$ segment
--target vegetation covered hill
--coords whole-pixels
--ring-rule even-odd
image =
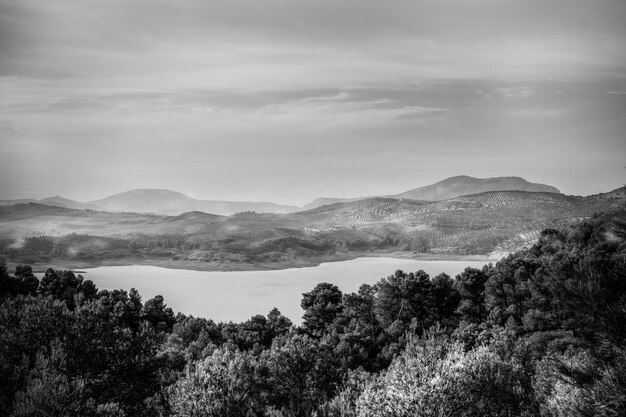
[[[147,214],[82,211],[34,204],[0,207],[0,253],[12,262],[38,263],[53,262],[63,264],[122,262],[129,258],[135,263],[159,261],[207,269],[281,268],[292,265],[314,264],[327,260],[352,258],[359,256],[403,252],[408,254],[501,256],[532,243],[541,229],[567,225],[590,216],[622,207],[626,200],[622,191],[586,197],[540,192],[506,191],[475,194],[437,202],[384,198],[337,203],[302,212],[281,215],[243,212],[230,216],[221,216],[198,212],[191,212],[176,216],[162,216]]]
[[[58,196],[41,199],[0,200],[0,206],[34,203],[82,210],[86,209],[117,212],[152,213],[162,215],[177,215],[191,211],[200,211],[222,215],[230,215],[248,210],[263,213],[289,213],[300,211],[300,207],[263,202],[199,200],[179,192],[162,189],[136,189],[112,195],[101,199],[88,202],[78,202]],[[434,201],[449,199],[463,195],[491,191],[511,190],[560,193],[557,189],[547,185],[531,183],[520,177],[499,177],[482,179],[465,176],[458,176],[449,178],[434,184],[407,191],[403,193],[385,197],[397,199],[408,199]],[[330,204],[368,199],[372,197],[348,198],[321,198],[303,206],[304,211]]]
[[[394,197],[399,198],[406,198],[435,201],[449,199],[463,195],[474,194],[493,191],[524,191],[537,192],[560,193],[558,189],[552,186],[530,182],[520,177],[508,177],[476,178],[468,176],[458,176],[449,178],[428,186],[422,187],[399,194]]]
[[[494,191],[524,191],[539,192],[560,193],[558,189],[548,185],[532,183],[520,177],[508,177],[476,178],[468,176],[456,176],[445,179],[434,184],[414,189],[398,194],[386,196],[387,197],[397,199],[408,199],[432,201],[437,201],[451,199],[459,196]],[[348,199],[336,198],[319,198],[304,206],[304,209],[312,209],[323,205],[367,199],[372,197],[361,197]]]
[[[138,189],[116,194],[90,203],[98,206],[105,210],[123,212],[147,212],[165,215],[176,215],[191,211],[200,211],[217,214],[229,215],[243,211],[252,211],[276,213],[286,213],[297,211],[299,207],[282,205],[266,202],[220,201],[195,199],[178,192],[169,190],[147,189]]]
[[[89,202],[79,202],[58,196],[41,199],[0,200],[0,206],[9,206],[19,204],[27,204],[31,203],[82,210],[86,209],[90,210],[120,212],[152,213],[163,215],[178,215],[191,211],[200,211],[223,215],[230,215],[243,211],[255,211],[273,213],[289,213],[299,210],[299,207],[283,205],[267,202],[224,201],[206,200],[195,199],[178,192],[167,190],[142,189],[133,190],[117,194],[98,200]]]
[[[346,294],[332,284],[320,283],[302,296],[303,324],[297,327],[276,309],[241,323],[216,323],[210,319],[174,314],[160,295],[145,302],[135,290],[98,291],[93,283],[69,271],[48,270],[39,280],[29,266],[19,265],[11,274],[0,260],[0,416],[62,415],[125,416],[284,416],[295,417],[440,416],[624,416],[626,412],[626,213],[623,209],[563,228],[542,230],[533,246],[480,269],[470,268],[453,278],[443,274],[432,277],[422,271],[397,271],[372,285],[363,285],[357,293]]]
[[[93,205],[94,204],[83,203],[58,196],[39,199],[41,200],[30,199],[8,200],[0,200],[0,206],[7,206],[19,204],[24,204],[33,203],[46,205],[51,206],[68,208],[80,210],[88,209],[89,210],[100,210],[103,208]]]

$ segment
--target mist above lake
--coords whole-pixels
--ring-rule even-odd
[[[308,292],[321,282],[329,282],[336,285],[345,293],[356,292],[363,283],[374,284],[381,278],[389,276],[399,269],[408,272],[423,270],[433,276],[443,272],[453,277],[469,266],[479,268],[488,261],[436,261],[387,258],[360,258],[353,260],[340,262],[324,263],[316,267],[266,271],[255,271],[213,272],[169,269],[151,266],[111,266],[85,269],[83,275],[94,282],[99,289],[137,289],[145,301],[160,294],[174,311],[220,321],[244,321],[257,314],[266,315],[274,306],[295,323],[300,323],[303,311],[300,307],[303,292]]]

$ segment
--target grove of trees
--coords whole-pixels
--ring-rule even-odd
[[[410,272],[398,271],[372,285],[362,285],[356,293],[345,294],[336,285],[321,283],[302,296],[303,322],[298,327],[276,309],[242,323],[223,323],[173,312],[161,296],[144,301],[136,290],[98,290],[94,283],[70,271],[47,270],[40,280],[27,265],[19,265],[11,272],[0,259],[0,416],[258,416],[291,417],[320,416],[626,416],[626,212],[621,211],[593,218],[565,229],[544,229],[535,245],[480,269],[468,268],[454,278],[442,273],[432,277],[422,271]]]

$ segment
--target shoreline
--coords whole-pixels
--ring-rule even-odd
[[[29,264],[33,269],[33,273],[44,273],[49,267],[58,270],[71,270],[75,273],[86,273],[81,269],[90,269],[99,267],[140,265],[145,266],[154,266],[174,270],[190,270],[210,272],[251,271],[263,271],[293,269],[298,268],[316,267],[324,263],[340,262],[353,260],[361,258],[389,258],[430,261],[482,261],[487,264],[496,262],[500,259],[491,259],[486,255],[452,255],[405,252],[353,252],[313,258],[300,258],[279,262],[250,264],[246,263],[230,263],[208,262],[178,261],[169,259],[131,258],[125,258],[101,262],[87,261],[74,261],[54,259],[47,263],[39,263]],[[19,263],[13,262],[6,262],[9,272],[13,271]]]

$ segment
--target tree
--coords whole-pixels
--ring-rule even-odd
[[[11,410],[15,394],[19,389],[24,387],[29,370],[35,361],[36,355],[42,347],[49,346],[54,340],[66,337],[71,318],[66,306],[56,300],[21,296],[22,295],[0,301],[0,410]]]
[[[464,345],[430,337],[425,339],[410,339],[405,350],[386,371],[364,386],[361,394],[356,403],[357,415],[365,417],[384,416],[394,417],[465,416],[488,416],[534,415],[533,403],[529,402],[522,387],[523,370],[513,362],[507,361],[485,346],[465,352]]]
[[[117,403],[97,404],[93,398],[89,398],[85,389],[85,384],[83,380],[68,377],[65,369],[66,355],[61,345],[57,342],[51,345],[49,353],[40,352],[37,356],[34,368],[29,372],[24,389],[16,393],[13,411],[11,415],[17,417],[44,416],[61,416],[86,415],[108,417],[125,417],[124,413]]]
[[[8,271],[6,264],[6,260],[4,257],[0,257],[0,298],[5,296],[10,295],[12,285],[11,280],[10,274],[9,276]]]
[[[263,351],[259,359],[259,366],[257,372],[269,405],[279,409],[284,409],[291,415],[295,417],[303,417],[308,416],[322,403],[333,396],[341,380],[342,373],[337,359],[333,354],[332,348],[322,340],[293,332],[276,338],[269,350]]]
[[[261,405],[257,397],[258,393],[255,380],[255,370],[256,361],[250,354],[228,349],[218,349],[213,354],[202,361],[190,364],[186,369],[185,376],[168,389],[169,395],[169,400],[173,416],[198,417],[242,417],[260,414]]]
[[[533,277],[540,265],[537,261],[522,251],[521,253],[504,258],[496,264],[485,284],[485,306],[489,313],[489,322],[503,327],[507,322],[521,325],[523,317],[531,307],[530,300],[532,296],[531,290]]]
[[[565,353],[547,355],[538,363],[534,386],[542,414],[556,417],[579,416],[615,417],[626,415],[626,350],[622,349],[616,350],[614,359],[605,362],[593,357],[588,351],[569,349]]]
[[[431,302],[433,318],[436,322],[447,328],[453,328],[457,326],[457,321],[455,314],[460,302],[460,295],[454,286],[454,281],[446,273],[441,273],[431,279],[432,286],[431,291]]]
[[[175,322],[173,311],[165,304],[163,296],[157,295],[152,299],[148,300],[144,305],[141,312],[141,319],[150,322],[156,329],[171,331],[172,328]]]
[[[284,335],[291,329],[293,325],[292,321],[281,313],[277,308],[273,308],[267,315],[267,325],[269,334],[268,337],[270,340],[270,344],[273,339],[278,336]]]
[[[25,294],[36,295],[39,287],[39,280],[35,276],[32,271],[32,267],[28,265],[16,265],[14,276],[19,280],[19,288],[18,293]]]
[[[313,336],[321,337],[333,322],[343,308],[342,301],[342,292],[335,285],[328,283],[319,283],[311,292],[303,293],[303,298],[301,302],[301,307],[305,310],[302,327],[308,333]]]
[[[332,333],[338,335],[338,340],[334,350],[335,354],[342,360],[344,367],[355,369],[360,366],[369,371],[376,371],[387,365],[380,363],[378,356],[382,349],[382,341],[381,337],[383,330],[375,311],[375,288],[364,283],[359,289],[358,293],[344,294],[343,299],[344,309],[333,325]]]
[[[490,269],[485,266],[482,270],[474,268],[467,267],[462,273],[456,276],[455,286],[461,297],[461,301],[457,311],[461,315],[461,319],[471,323],[480,323],[487,317],[487,311],[485,305],[485,284],[489,276]]]
[[[431,293],[432,285],[428,274],[421,270],[414,273],[407,274],[398,269],[393,275],[381,280],[376,284],[377,292],[375,300],[375,307],[377,315],[382,324],[386,329],[394,323],[402,323],[405,327],[413,323],[416,325],[416,330],[420,332],[434,324],[431,302]]]
[[[65,270],[58,272],[51,268],[48,268],[45,273],[40,282],[40,291],[43,296],[52,296],[57,299],[63,300],[71,310],[75,307],[74,296],[80,291],[83,280],[82,274],[77,276],[71,271]]]

